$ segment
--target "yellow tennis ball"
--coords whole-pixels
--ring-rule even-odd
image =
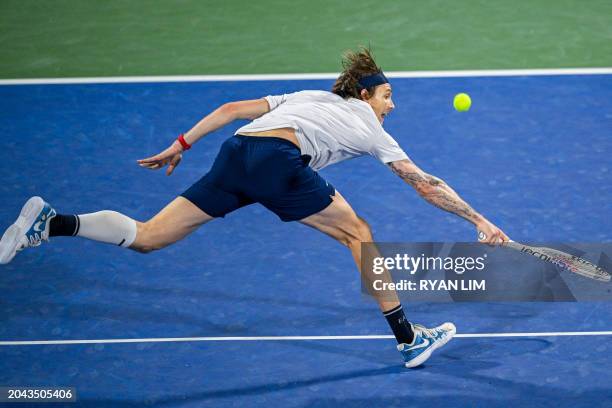
[[[471,105],[471,99],[469,95],[465,93],[460,93],[456,95],[455,95],[453,103],[454,108],[458,111],[460,112],[467,111],[470,109]]]

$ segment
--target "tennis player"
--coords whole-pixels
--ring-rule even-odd
[[[127,248],[146,253],[163,248],[180,240],[204,224],[247,205],[260,203],[285,222],[298,221],[331,236],[350,250],[359,269],[361,258],[361,243],[373,241],[372,233],[367,223],[357,215],[340,193],[316,172],[322,168],[357,156],[370,155],[387,166],[431,204],[464,218],[485,234],[491,244],[509,240],[504,233],[472,208],[443,181],[423,171],[413,163],[399,145],[382,127],[386,117],[394,108],[391,85],[367,48],[345,54],[343,61],[343,71],[330,91],[305,91],[224,104],[208,115],[159,154],[137,161],[141,167],[155,170],[167,167],[166,175],[172,174],[188,150],[202,137],[238,119],[250,119],[250,123],[238,129],[235,134],[224,142],[209,172],[171,202],[149,221],[139,222],[118,212],[106,210],[88,214],[70,215],[59,214],[40,197],[33,197],[26,202],[16,222],[6,230],[0,243],[0,263],[9,263],[19,250],[36,246],[54,236],[78,236]],[[431,329],[407,321],[399,299],[395,296],[376,299],[395,336],[406,367],[415,367],[427,360],[433,351],[450,340],[457,330],[451,322]]]

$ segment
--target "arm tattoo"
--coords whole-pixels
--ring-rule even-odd
[[[421,170],[408,159],[395,162],[390,162],[389,166],[393,172],[414,188],[421,196],[431,204],[439,208],[457,215],[469,221],[475,222],[479,220],[480,216],[463,200],[459,196],[455,191],[442,180],[426,173]]]

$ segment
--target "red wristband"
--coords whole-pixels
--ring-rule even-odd
[[[184,134],[180,134],[177,139],[181,145],[184,151],[185,150],[189,150],[191,147],[191,145],[186,142],[184,138]]]

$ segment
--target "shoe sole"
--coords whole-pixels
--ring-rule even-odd
[[[20,239],[32,226],[37,216],[44,207],[45,203],[41,197],[36,196],[30,198],[23,206],[17,219],[4,233],[0,242],[0,264],[8,264],[14,257],[20,243]]]
[[[448,343],[454,336],[456,333],[456,327],[451,322],[452,327],[444,338],[436,342],[427,350],[414,359],[409,362],[405,363],[405,368],[414,368],[422,364],[429,359],[434,351]]]

